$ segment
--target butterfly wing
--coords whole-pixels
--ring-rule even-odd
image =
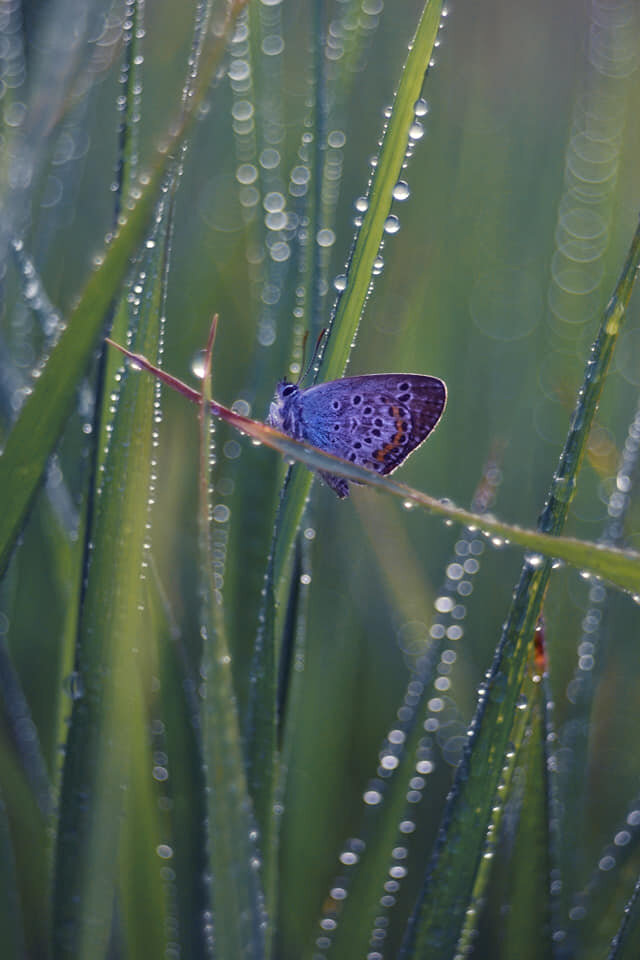
[[[375,374],[330,381],[302,391],[300,407],[305,439],[327,451],[378,473],[389,474],[414,450],[424,441],[440,419],[446,403],[446,386],[440,379],[430,376],[402,374]],[[344,479],[328,475],[324,477],[340,496],[348,496],[348,484]]]

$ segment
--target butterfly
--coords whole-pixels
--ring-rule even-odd
[[[434,376],[407,374],[374,374],[339,379],[304,388],[285,380],[279,381],[267,418],[268,424],[291,436],[358,465],[384,475],[391,473],[426,439],[441,418],[447,399],[446,384]],[[349,485],[347,479],[321,471],[320,476],[341,499],[349,496]]]

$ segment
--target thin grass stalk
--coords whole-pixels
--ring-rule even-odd
[[[550,881],[552,866],[549,847],[548,758],[546,751],[548,724],[547,690],[544,683],[538,683],[532,697],[532,713],[524,749],[518,759],[523,781],[516,801],[519,805],[517,832],[510,854],[505,893],[508,910],[504,932],[504,955],[517,957],[521,960],[541,960],[552,956],[552,911]]]
[[[560,898],[564,909],[563,924],[570,910],[569,895],[581,881],[585,866],[585,853],[580,842],[586,823],[586,802],[588,794],[589,746],[594,700],[604,673],[607,653],[604,629],[608,607],[609,593],[602,581],[590,579],[588,583],[588,603],[577,644],[577,661],[573,676],[567,687],[567,697],[573,707],[565,727],[560,732],[558,748],[567,759],[566,763],[553,765],[556,792],[559,804],[557,818],[562,835],[565,858]],[[638,406],[628,428],[613,486],[607,505],[607,516],[600,542],[611,545],[621,545],[624,541],[625,520],[631,507],[640,457],[640,406]],[[581,652],[584,643],[589,643],[592,661],[589,670],[583,668]],[[567,941],[574,943],[571,928],[569,922]],[[580,925],[584,931],[584,920]]]
[[[446,500],[439,500],[397,481],[391,476],[383,476],[283,434],[271,427],[243,416],[213,400],[210,411],[243,434],[279,452],[289,460],[296,460],[315,471],[324,470],[381,490],[401,499],[407,508],[419,506],[431,513],[480,531],[485,537],[498,537],[502,544],[517,544],[535,553],[566,561],[581,570],[587,570],[610,581],[621,589],[640,593],[640,554],[630,550],[621,550],[570,537],[547,534],[503,522],[492,516],[480,514],[454,505]],[[201,394],[174,376],[155,366],[143,355],[135,353],[107,338],[108,342],[131,359],[137,367],[144,369],[194,403],[199,403]]]
[[[471,953],[474,940],[477,935],[482,906],[492,874],[494,856],[498,849],[506,802],[512,790],[512,784],[515,770],[526,751],[524,743],[527,731],[530,727],[540,688],[539,687],[529,696],[521,694],[526,700],[525,709],[515,711],[512,717],[513,721],[510,733],[510,744],[501,773],[501,777],[493,800],[490,819],[488,824],[481,861],[475,876],[469,907],[465,912],[464,922],[456,948],[456,955],[463,956]],[[531,681],[525,676],[523,690],[531,687]]]
[[[287,474],[283,485],[264,577],[263,593],[249,679],[249,696],[245,732],[247,747],[247,767],[251,794],[260,835],[263,863],[264,885],[267,908],[273,914],[276,909],[278,831],[279,821],[275,811],[277,786],[279,777],[278,684],[278,655],[276,639],[276,612],[274,566],[275,548],[280,527],[283,504],[290,480]]]
[[[212,920],[215,939],[215,955],[221,958],[249,957],[259,960],[271,954],[266,942],[273,934],[267,925],[260,883],[260,862],[251,802],[248,790],[232,672],[232,661],[227,640],[222,592],[215,578],[211,536],[211,437],[210,382],[211,352],[217,316],[213,324],[207,350],[202,402],[200,406],[199,534],[202,601],[203,674],[206,680],[206,696],[204,708],[204,754],[207,783],[207,808],[209,869],[213,912]]]
[[[251,666],[247,723],[248,765],[251,788],[262,838],[265,867],[267,903],[275,906],[275,884],[279,819],[273,815],[281,772],[279,768],[279,742],[281,738],[279,704],[279,691],[282,672],[283,632],[286,628],[286,616],[278,618],[275,609],[287,610],[297,586],[289,581],[283,581],[280,595],[275,570],[275,560],[282,533],[282,522],[286,512],[292,468],[288,468],[282,485],[267,563],[260,606],[258,628]],[[312,330],[316,318],[320,285],[317,235],[321,178],[318,172],[321,166],[321,126],[318,88],[322,86],[322,61],[323,33],[317,29],[323,21],[324,0],[315,0],[313,23],[315,27],[311,39],[314,62],[313,79],[313,102],[314,148],[308,152],[312,189],[307,191],[304,207],[306,239],[300,244],[299,279],[298,288],[304,290],[303,305],[309,305]]]
[[[606,960],[634,960],[637,956],[637,935],[634,940],[633,934],[637,931],[640,918],[640,875],[635,882],[633,891],[622,912],[620,925],[613,939]]]
[[[152,722],[161,751],[168,759],[170,774],[168,786],[171,803],[166,811],[166,796],[163,806],[169,819],[165,840],[172,846],[171,869],[172,886],[168,892],[172,909],[171,935],[173,943],[190,960],[208,960],[210,953],[203,918],[210,909],[206,833],[206,787],[202,743],[202,705],[197,682],[199,676],[187,655],[185,644],[155,563],[151,556],[151,577],[147,580],[148,592],[147,607],[155,621],[154,630],[158,648],[160,685],[160,698]]]

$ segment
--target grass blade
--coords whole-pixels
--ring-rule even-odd
[[[527,558],[525,562],[486,688],[479,702],[467,752],[461,765],[448,803],[443,826],[403,949],[403,956],[449,957],[455,948],[478,870],[491,813],[491,806],[503,765],[513,715],[525,672],[529,648],[542,608],[551,570],[551,559]],[[640,260],[640,224],[636,229],[620,278],[605,311],[598,336],[593,346],[558,469],[551,483],[548,499],[539,522],[539,529],[555,534],[562,530],[576,486],[576,478],[585,452],[590,430],[631,293]]]
[[[537,960],[551,955],[550,943],[551,925],[549,894],[549,878],[551,871],[548,840],[548,804],[547,759],[544,748],[546,697],[544,686],[539,683],[532,709],[532,715],[528,741],[524,746],[525,756],[521,765],[525,773],[521,811],[515,846],[511,860],[508,897],[510,908],[505,929],[506,954],[528,960]],[[526,871],[518,868],[523,862],[527,865]]]
[[[16,959],[26,956],[41,957],[45,960],[52,955],[48,938],[50,916],[48,860],[46,855],[49,844],[47,821],[38,807],[32,790],[25,777],[24,772],[13,752],[5,729],[0,726],[0,781],[2,788],[0,799],[0,842],[2,846],[2,888],[3,912],[9,912],[16,900],[20,909],[10,914],[10,922],[2,926],[3,950],[5,933],[9,943],[13,940],[16,945],[23,939],[26,949],[24,953],[17,954]],[[38,923],[30,922],[35,917],[39,918]]]
[[[204,722],[204,754],[207,779],[207,816],[209,835],[209,855],[216,951],[216,955],[222,958],[246,957],[259,958],[266,956],[264,919],[258,869],[259,863],[251,803],[248,791],[232,675],[232,662],[226,636],[222,595],[215,581],[211,531],[210,474],[211,468],[210,445],[211,419],[209,398],[211,351],[217,316],[213,323],[208,348],[201,407],[200,488],[199,512],[203,611],[203,673],[207,680]]]
[[[415,119],[415,103],[419,99],[439,26],[442,4],[439,0],[427,0],[408,54],[383,139],[382,146],[372,181],[367,212],[356,240],[347,275],[347,285],[338,302],[330,328],[330,335],[319,366],[318,377],[324,380],[334,379],[343,375],[364,307],[371,288],[373,268],[383,239],[385,222],[392,204],[392,192],[400,176],[410,140],[410,128]],[[304,505],[309,493],[312,477],[299,470],[294,470],[282,519],[274,570],[275,584],[279,584],[285,571],[291,545],[301,520]]]
[[[498,538],[501,546],[506,543],[516,544],[536,554],[559,559],[610,581],[622,589],[636,593],[640,592],[640,554],[634,551],[617,549],[605,545],[526,528],[503,522],[488,514],[480,514],[432,497],[397,481],[391,476],[382,476],[283,434],[271,427],[238,414],[215,401],[211,401],[211,410],[213,414],[256,441],[266,445],[279,452],[287,459],[299,461],[311,470],[321,470],[340,475],[364,485],[372,486],[400,498],[408,508],[421,507],[431,513],[481,531],[487,536]],[[201,394],[172,375],[150,363],[147,358],[109,340],[111,344],[131,359],[139,367],[146,369],[163,382],[195,403],[200,403]],[[295,484],[295,474],[291,482]]]
[[[6,960],[21,960],[25,955],[25,948],[23,931],[21,926],[22,918],[18,894],[18,887],[7,812],[0,794],[0,886],[4,893],[0,901],[0,928],[3,932],[3,950]]]
[[[244,3],[237,0],[230,7],[222,31],[213,38],[203,58],[197,85],[163,150],[158,152],[150,173],[144,177],[129,204],[127,216],[107,248],[100,266],[94,271],[69,319],[65,330],[40,373],[7,439],[0,461],[0,500],[4,507],[0,514],[0,577],[4,574],[15,542],[21,530],[44,474],[48,459],[58,441],[72,407],[77,387],[102,336],[109,307],[121,288],[130,268],[131,259],[142,242],[162,182],[175,154],[184,140],[208,90],[234,21]]]
[[[121,392],[97,498],[91,539],[93,545],[81,618],[77,669],[83,687],[74,703],[66,752],[59,826],[54,894],[55,956],[99,959],[105,954],[110,934],[117,873],[117,859],[125,784],[129,784],[132,759],[139,764],[146,748],[139,670],[151,639],[145,626],[143,561],[148,535],[149,490],[154,467],[152,428],[155,391],[135,377],[127,377]],[[165,269],[163,252],[168,241],[168,209],[166,203],[147,275],[151,289],[138,319],[140,341],[153,353],[157,350]],[[128,737],[122,737],[122,725],[128,729]]]

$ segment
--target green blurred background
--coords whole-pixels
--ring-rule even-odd
[[[424,133],[406,170],[411,198],[395,205],[402,229],[385,241],[384,267],[363,316],[348,372],[403,371],[434,374],[446,380],[450,402],[435,436],[400,471],[403,482],[467,507],[489,458],[498,451],[496,515],[507,521],[534,527],[560,451],[598,317],[611,291],[636,221],[640,183],[637,83],[640,25],[636,4],[523,3],[452,3],[425,89]],[[403,650],[407,636],[426,649],[434,608],[460,531],[369,490],[356,488],[346,503],[316,481],[305,523],[311,555],[307,650],[285,805],[282,880],[282,957],[300,957],[331,884],[345,839],[359,832],[362,792],[374,774],[380,742],[394,722],[412,660]],[[273,95],[281,115],[280,165],[275,171],[285,194],[307,114],[312,6],[286,2],[256,7],[263,18],[281,16],[285,49],[279,57],[261,55],[254,31],[254,90],[235,96],[225,74],[219,77],[191,140],[178,193],[170,270],[163,366],[187,381],[214,311],[221,314],[213,368],[213,393],[222,403],[247,402],[254,417],[264,419],[276,380],[287,373],[291,351],[296,274],[293,256],[268,275],[262,204],[241,204],[233,108],[241,98],[253,105],[259,150]],[[66,94],[44,147],[24,242],[50,299],[64,317],[83,284],[112,222],[118,92],[117,7],[105,29],[97,2],[68,69]],[[583,884],[633,801],[640,769],[633,731],[637,726],[640,610],[628,597],[612,594],[602,635],[584,786],[587,820],[576,875]],[[60,533],[39,503],[0,593],[0,625],[21,681],[51,769],[59,752],[51,706],[59,692],[60,644],[78,588],[54,546]],[[365,0],[359,9],[366,37],[356,70],[343,79],[344,103],[329,102],[328,130],[344,133],[344,146],[329,149],[340,172],[328,283],[344,270],[354,231],[354,200],[366,191],[369,169],[421,4]],[[281,466],[274,452],[238,441],[221,425],[217,432],[216,496],[229,533],[224,590],[241,707],[244,701]],[[198,659],[199,602],[196,587],[197,424],[193,407],[164,391],[151,550],[173,619],[194,667]],[[635,296],[566,532],[595,541],[603,532],[619,457],[639,397],[640,321]],[[450,698],[454,734],[462,735],[493,653],[521,564],[520,550],[486,546],[463,619]],[[175,113],[192,32],[193,4],[147,0],[140,132],[141,167]],[[589,587],[574,570],[556,571],[545,608],[557,730],[572,717],[565,691],[574,671]],[[5,369],[30,372],[42,348],[35,315],[25,306],[14,262],[5,267],[2,324]],[[70,422],[58,459],[76,509],[86,492],[85,412],[80,409]],[[435,832],[453,768],[440,762],[420,807],[421,834],[412,854],[418,865]],[[49,23],[64,12],[53,2],[23,5],[26,67],[37,63]],[[623,543],[640,548],[637,497],[626,520]],[[313,330],[326,323],[334,298],[331,287],[323,299],[323,314],[308,321]],[[325,14],[329,31],[346,4],[328,4]],[[87,57],[100,55],[109,67],[87,72]],[[47,90],[31,92],[46,114]],[[274,332],[259,333],[265,316]]]

